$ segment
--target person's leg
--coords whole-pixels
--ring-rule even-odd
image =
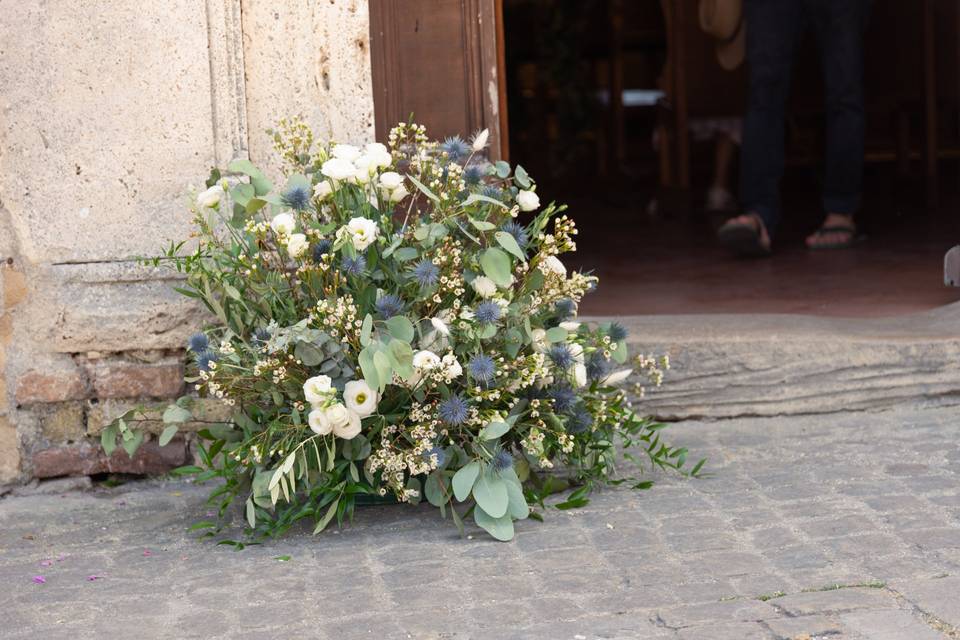
[[[864,146],[863,36],[872,0],[809,0],[809,11],[820,49],[826,99],[827,128],[823,204],[826,218],[820,231],[807,238],[807,245],[813,247],[840,247],[849,245],[856,233],[853,218],[860,204]]]
[[[779,221],[779,186],[784,164],[784,111],[789,89],[796,44],[803,25],[802,0],[746,0],[744,7],[747,33],[746,52],[749,69],[749,102],[743,130],[743,143],[741,153],[741,201],[746,212],[757,214],[771,234]]]
[[[721,211],[733,209],[734,199],[731,189],[730,178],[734,154],[736,150],[736,145],[728,133],[720,131],[715,135],[715,154],[713,170],[713,176],[707,198],[707,211]]]

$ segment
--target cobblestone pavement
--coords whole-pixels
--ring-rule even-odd
[[[186,526],[205,516],[204,489],[183,483],[142,482],[115,489],[0,499],[0,576],[3,638],[451,638],[658,638],[711,640],[764,638],[895,639],[960,638],[960,412],[953,408],[678,424],[668,429],[672,440],[710,458],[711,477],[693,482],[664,475],[651,491],[607,490],[581,510],[548,513],[545,523],[523,522],[513,543],[495,543],[480,535],[463,540],[429,508],[368,507],[350,528],[313,537],[303,531],[281,541],[240,550],[194,541]]]

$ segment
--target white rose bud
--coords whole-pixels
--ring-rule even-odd
[[[360,417],[342,404],[338,403],[333,405],[325,410],[325,416],[332,426],[332,430],[335,436],[345,439],[351,439],[360,433],[361,427]]]
[[[522,211],[528,212],[536,210],[540,205],[539,198],[535,192],[528,190],[521,190],[516,197],[516,201]]]
[[[307,401],[312,404],[317,404],[327,401],[334,393],[331,377],[324,375],[318,375],[310,378],[306,380],[303,386],[304,395]]]
[[[392,171],[381,173],[379,180],[379,185],[390,192],[399,187],[403,184],[403,177],[399,174]]]
[[[219,183],[210,187],[198,195],[196,202],[198,207],[214,207],[218,205],[225,192],[223,187]]]
[[[298,258],[304,254],[308,248],[309,244],[305,235],[298,233],[290,234],[287,244],[287,250],[290,256],[294,258]]]
[[[319,435],[327,435],[333,431],[333,426],[327,418],[324,409],[318,408],[310,411],[308,415],[308,423],[312,431]]]
[[[281,213],[274,217],[271,222],[270,225],[275,234],[279,236],[288,236],[294,232],[296,228],[296,221],[293,215],[289,213]]]
[[[479,295],[484,298],[489,298],[497,293],[497,288],[495,283],[489,278],[485,276],[478,276],[473,281],[471,285],[477,293]]]
[[[364,380],[354,380],[346,383],[343,395],[345,405],[361,418],[371,415],[376,409],[378,398],[377,393],[370,388]]]

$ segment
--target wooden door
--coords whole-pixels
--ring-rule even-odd
[[[490,130],[490,158],[507,159],[506,93],[501,86],[503,75],[502,0],[369,0],[376,136],[383,142],[393,125],[412,117],[414,122],[425,125],[430,138],[439,139],[452,135],[467,137],[484,128]]]

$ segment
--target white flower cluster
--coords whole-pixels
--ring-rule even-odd
[[[330,434],[343,439],[352,439],[361,433],[361,420],[375,412],[379,395],[362,380],[356,380],[346,383],[343,394],[343,403],[336,399],[337,391],[332,385],[332,381],[329,376],[319,375],[307,379],[303,386],[304,396],[312,407],[308,417],[308,424],[313,432],[322,436]]]

